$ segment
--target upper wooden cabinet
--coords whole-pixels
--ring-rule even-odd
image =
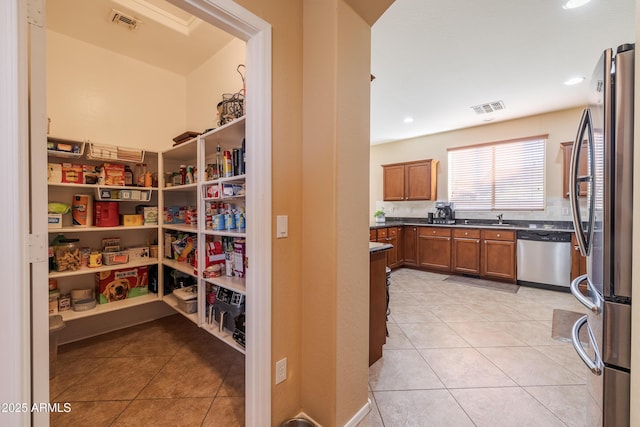
[[[404,163],[382,165],[383,169],[383,201],[432,200],[436,200],[437,196],[437,160],[431,159]]]
[[[569,181],[571,157],[573,141],[560,143],[561,145],[563,156],[563,197],[568,198],[569,196],[569,187],[570,189]],[[582,176],[588,174],[588,159],[586,155],[582,155],[580,159],[578,174]],[[583,181],[580,186],[579,196],[586,196],[587,192],[587,183]]]

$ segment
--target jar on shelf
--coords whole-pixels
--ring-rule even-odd
[[[55,259],[57,271],[75,271],[80,269],[82,260],[81,251],[79,245],[79,239],[61,239],[55,248]]]
[[[147,164],[145,163],[137,163],[135,167],[134,174],[134,185],[141,187],[145,187],[145,176],[147,172]]]

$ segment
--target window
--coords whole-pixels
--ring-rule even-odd
[[[449,200],[454,203],[455,210],[544,210],[545,148],[547,135],[463,147],[449,148],[448,153],[448,178]]]

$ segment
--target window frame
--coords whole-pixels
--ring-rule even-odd
[[[453,202],[456,210],[463,211],[489,212],[496,211],[543,211],[546,207],[546,163],[548,134],[498,141],[447,148],[448,160],[448,193],[449,201]],[[464,173],[471,178],[467,183],[474,180],[481,184],[473,184],[463,194],[483,194],[487,196],[478,200],[465,199],[459,195],[454,195],[455,185],[454,173]],[[508,203],[495,196],[498,194],[497,187],[506,183],[519,183],[511,193],[513,197],[521,199],[513,203]],[[496,151],[504,149],[506,145],[510,145],[512,157],[510,161],[496,161]],[[452,159],[453,153],[463,151],[467,153],[466,159]],[[541,147],[522,146],[519,153],[516,144],[531,144],[539,143]],[[514,169],[524,169],[514,175],[513,161],[518,161],[521,166]],[[525,185],[532,182],[537,183],[539,188],[533,191]],[[510,175],[514,176],[515,181],[496,178],[496,174],[504,177]],[[536,165],[525,165],[524,162],[535,161]],[[480,160],[487,163],[470,165]],[[464,163],[455,167],[456,161]],[[536,196],[527,200],[528,194]],[[483,170],[487,172],[478,172]]]

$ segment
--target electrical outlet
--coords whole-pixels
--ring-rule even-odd
[[[276,376],[275,383],[278,384],[286,380],[287,376],[287,359],[286,357],[276,362]]]
[[[563,207],[562,210],[562,215],[564,216],[568,216],[569,214],[569,208],[567,207]]]

